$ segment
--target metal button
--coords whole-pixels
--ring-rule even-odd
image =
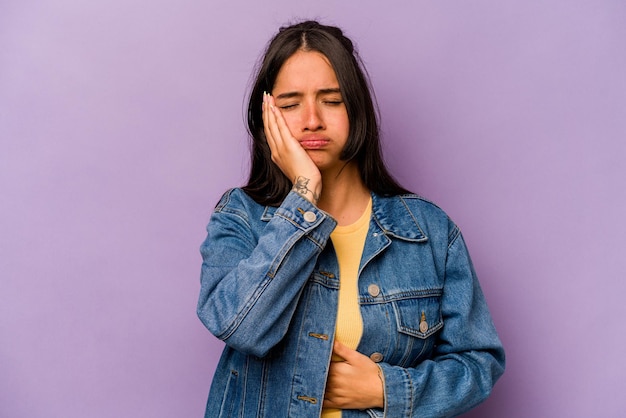
[[[377,297],[380,293],[380,288],[375,284],[370,284],[368,287],[368,293],[373,297]]]
[[[425,333],[428,331],[428,323],[425,321],[423,321],[419,323],[420,332]]]
[[[317,219],[316,214],[310,211],[306,211],[303,216],[305,221],[312,223],[313,222]]]
[[[377,363],[382,361],[383,360],[383,356],[382,354],[378,352],[374,352],[374,353],[370,355],[370,359],[375,362]]]
[[[429,327],[427,322],[426,320],[426,316],[424,312],[422,312],[419,326],[420,332],[425,333],[427,332]]]

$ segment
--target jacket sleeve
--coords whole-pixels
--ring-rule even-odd
[[[494,384],[504,371],[505,361],[504,351],[497,334],[463,239],[457,227],[453,226],[449,241],[446,263],[444,291],[442,298],[442,314],[444,326],[437,340],[432,359],[420,363],[416,368],[403,368],[383,363],[379,364],[384,376],[385,404],[384,417],[446,417],[458,415],[472,408],[488,397]]]
[[[200,320],[214,335],[238,351],[262,357],[285,336],[300,295],[314,267],[318,256],[324,247],[336,223],[331,217],[294,192],[290,192],[269,222],[260,226],[261,219],[251,219],[241,189],[226,194],[216,208],[207,227],[207,237],[200,249],[203,260],[201,272],[201,287],[197,311]]]

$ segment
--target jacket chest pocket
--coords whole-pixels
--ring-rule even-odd
[[[392,301],[391,305],[395,318],[397,334],[396,345],[393,356],[396,364],[405,367],[414,366],[430,356],[435,342],[437,332],[444,326],[441,313],[441,289],[425,292],[418,292],[414,295],[398,298]]]

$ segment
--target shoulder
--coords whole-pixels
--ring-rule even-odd
[[[214,212],[215,214],[224,213],[228,213],[240,216],[245,218],[254,217],[254,215],[263,213],[266,207],[257,203],[241,188],[231,188],[223,194],[215,207]]]
[[[254,201],[240,188],[231,188],[225,192],[221,197],[215,208],[215,211],[221,211],[225,208],[227,208],[235,206],[244,205],[250,201]]]
[[[432,201],[414,193],[400,194],[402,195],[384,196],[374,195],[374,199],[379,203],[380,210],[392,215],[396,215],[400,216],[408,212],[421,218],[426,217],[432,219],[439,219],[448,221],[449,217],[441,207]]]
[[[436,203],[420,195],[410,193],[412,194],[405,194],[397,196],[412,213],[421,214],[424,216],[439,218],[443,220],[449,221],[450,219],[446,212]]]

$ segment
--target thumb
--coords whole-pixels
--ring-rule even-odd
[[[356,351],[351,349],[347,346],[337,340],[335,340],[333,348],[333,352],[340,357],[349,362],[354,359],[354,354],[358,353]]]

